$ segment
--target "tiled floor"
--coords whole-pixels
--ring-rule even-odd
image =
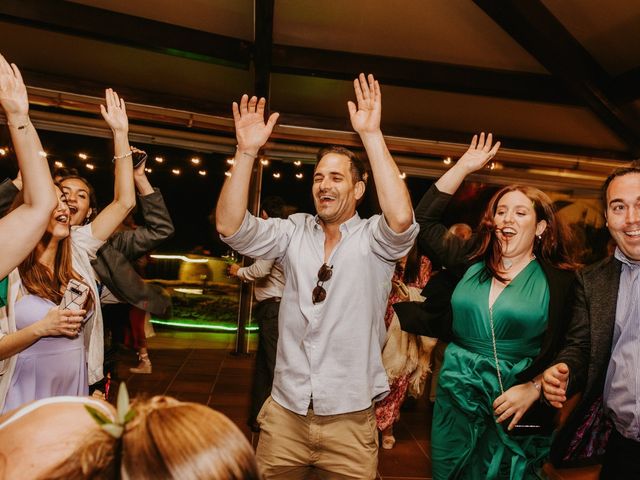
[[[149,341],[153,372],[149,375],[133,375],[128,372],[128,368],[136,363],[134,352],[123,352],[120,356],[118,375],[126,381],[131,395],[142,393],[149,395],[166,394],[182,400],[204,403],[223,412],[239,426],[249,439],[254,441],[246,424],[253,364],[253,356],[235,356],[229,353],[234,349],[235,336],[228,334],[194,333],[182,333],[174,334],[160,333]],[[422,480],[431,478],[431,462],[429,457],[430,419],[430,407],[427,401],[419,400],[409,409],[402,412],[400,420],[395,429],[396,445],[392,450],[380,450],[379,463],[379,478],[386,480]]]

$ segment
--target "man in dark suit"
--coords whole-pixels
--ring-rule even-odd
[[[618,169],[607,178],[602,189],[607,226],[617,246],[613,255],[585,269],[579,274],[572,320],[567,335],[565,347],[556,359],[557,363],[544,372],[543,383],[545,398],[554,406],[560,408],[573,393],[582,392],[581,399],[555,438],[551,453],[551,461],[557,466],[568,466],[601,460],[603,464],[601,479],[640,478],[640,330],[640,165],[635,162],[631,167]]]

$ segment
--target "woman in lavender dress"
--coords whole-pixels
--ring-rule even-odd
[[[7,306],[0,316],[0,333],[4,335],[0,342],[0,410],[7,411],[29,401],[56,395],[85,395],[88,391],[88,382],[95,373],[102,370],[103,350],[102,326],[96,281],[90,262],[100,247],[123,220],[135,204],[132,161],[128,137],[128,122],[124,102],[110,88],[106,93],[106,108],[101,105],[101,113],[113,131],[115,148],[115,177],[114,200],[88,225],[70,228],[70,214],[65,195],[57,188],[58,206],[52,213],[46,232],[34,250],[9,276]],[[67,311],[66,317],[56,324],[60,329],[45,328],[51,318],[64,317],[58,308],[70,279],[84,283],[89,289],[89,303],[94,309],[84,317],[85,311]],[[19,194],[14,205],[20,204],[23,197]]]

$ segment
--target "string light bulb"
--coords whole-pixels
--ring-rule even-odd
[[[297,179],[301,179],[303,178],[303,174],[301,173],[296,173],[295,176]]]
[[[54,164],[55,167],[58,168],[63,168],[64,166],[63,162],[59,161],[55,161]]]
[[[94,164],[88,163],[86,164],[86,168],[90,170],[94,170],[95,168]]]
[[[181,170],[176,168],[175,168],[171,170],[174,175],[179,175],[181,174]]]
[[[3,148],[0,148],[0,156],[6,156],[7,154],[7,149]]]
[[[47,152],[42,150],[40,152],[39,150],[39,155],[44,158],[47,158],[48,156]]]
[[[452,160],[452,158],[450,157],[446,157],[443,161],[444,164],[447,165],[451,164]]]
[[[297,160],[293,162],[295,166],[299,166],[303,163],[299,160]]]
[[[88,155],[85,153],[79,153],[78,156],[81,160],[86,160],[88,159]]]
[[[207,174],[206,170],[199,170],[198,173],[201,176],[206,176]]]
[[[405,178],[406,180],[406,174],[405,172],[401,172],[399,175],[400,178],[404,180]]]
[[[148,167],[145,167],[144,171],[147,173],[152,173],[152,169]]]
[[[235,161],[234,158],[228,158],[226,161],[226,163],[230,165],[234,165]]]
[[[160,156],[156,156],[155,159],[156,162],[158,163],[162,163],[164,162],[164,158]]]
[[[194,165],[200,165],[201,161],[200,158],[196,157],[192,157],[191,159],[191,163]]]
[[[281,176],[282,175],[278,172],[274,172],[273,175],[274,178],[279,179]]]
[[[263,158],[263,159],[260,160],[260,163],[264,166],[265,166],[269,165],[269,160]]]
[[[225,176],[230,177],[231,177],[232,173],[229,171],[225,171]]]

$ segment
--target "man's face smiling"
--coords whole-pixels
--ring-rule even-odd
[[[314,202],[318,216],[325,225],[344,223],[355,214],[357,201],[364,195],[364,182],[359,181],[354,185],[351,173],[351,163],[347,156],[337,153],[328,153],[317,164],[314,173],[314,181],[312,190]]]
[[[634,261],[640,261],[640,173],[631,173],[614,178],[608,186],[606,197],[607,201],[606,216],[608,228],[617,245],[627,258]]]

